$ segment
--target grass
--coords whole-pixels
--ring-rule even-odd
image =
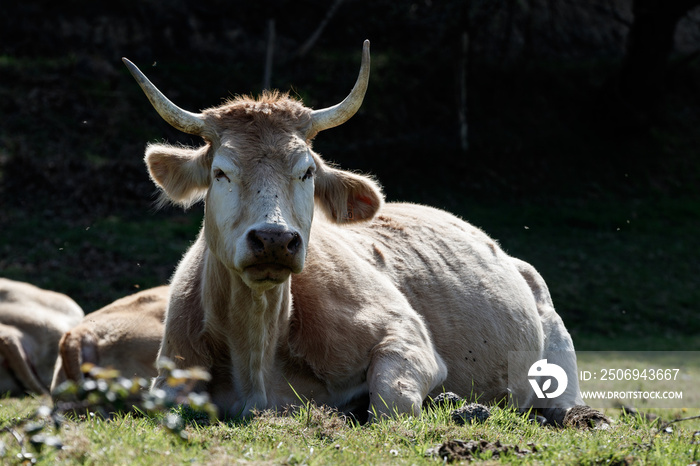
[[[5,277],[29,282],[48,289],[58,290],[69,295],[89,313],[127,294],[166,283],[183,253],[195,238],[201,221],[201,211],[161,213],[145,212],[140,216],[112,214],[102,218],[84,218],[72,221],[19,210],[4,213],[13,227],[3,231],[3,242],[0,246],[0,267]]]
[[[700,448],[697,437],[700,421],[685,421],[669,425],[670,429],[660,429],[659,421],[650,421],[641,416],[616,417],[610,430],[555,429],[537,426],[512,410],[495,410],[485,423],[458,426],[449,419],[450,407],[426,408],[422,418],[403,416],[361,426],[352,423],[327,409],[307,404],[286,415],[265,412],[250,420],[201,426],[191,422],[185,429],[188,440],[172,434],[154,418],[130,414],[118,414],[108,421],[90,415],[82,420],[66,420],[58,434],[64,446],[61,450],[44,445],[40,450],[27,443],[24,449],[39,464],[184,464],[230,464],[236,462],[262,464],[437,464],[444,462],[430,452],[449,440],[484,440],[529,450],[525,455],[517,455],[513,448],[497,457],[487,448],[474,454],[476,460],[502,464],[690,464],[700,459]],[[10,431],[23,432],[17,421],[28,416],[48,400],[44,398],[0,399],[0,461],[9,464],[18,463],[22,448]]]
[[[250,419],[219,422],[200,411],[210,409],[205,397],[190,398],[199,408],[170,408],[174,399],[149,397],[140,402],[127,382],[112,371],[92,372],[98,379],[59,389],[53,411],[49,397],[0,398],[0,462],[4,464],[215,464],[247,463],[262,464],[438,464],[447,461],[464,461],[491,464],[614,464],[693,464],[700,459],[700,409],[651,409],[642,414],[627,414],[619,409],[605,408],[611,424],[598,429],[544,427],[512,409],[490,408],[490,416],[484,421],[459,425],[452,420],[452,410],[465,405],[467,400],[439,405],[427,403],[419,417],[400,415],[361,425],[326,407],[320,407],[300,397],[300,405],[277,412],[258,412]],[[625,367],[627,354],[586,353],[587,367]],[[110,407],[123,404],[137,402],[137,408],[127,413],[109,413]],[[695,367],[682,373],[695,378],[690,384],[697,384],[699,373]],[[181,377],[193,380],[204,377],[200,370]],[[139,381],[139,386],[146,387],[146,381]]]

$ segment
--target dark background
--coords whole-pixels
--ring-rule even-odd
[[[89,312],[131,292],[165,282],[199,227],[201,205],[185,213],[173,208],[154,212],[154,190],[142,161],[145,143],[159,140],[199,145],[197,139],[180,133],[161,121],[122,64],[121,57],[132,59],[178,106],[194,111],[218,104],[231,95],[260,93],[267,73],[271,87],[291,92],[313,108],[331,106],[346,97],[357,75],[363,39],[371,39],[372,67],[370,85],[362,109],[348,123],[318,136],[314,149],[344,168],[372,174],[383,184],[388,198],[432,204],[453,211],[497,237],[507,251],[533,263],[548,281],[559,312],[584,346],[599,348],[612,341],[640,341],[623,347],[661,347],[672,341],[692,346],[698,333],[700,182],[700,1],[622,0],[506,0],[460,1],[322,0],[253,2],[209,0],[93,2],[77,1],[28,1],[5,5],[0,20],[0,275],[66,292]],[[460,138],[466,120],[467,139]]]

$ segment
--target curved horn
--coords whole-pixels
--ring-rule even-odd
[[[205,129],[205,122],[202,114],[198,114],[192,113],[180,108],[163,95],[133,63],[125,58],[121,58],[156,110],[163,119],[175,128],[183,132],[194,135],[202,135]]]
[[[311,116],[312,120],[309,135],[313,136],[318,132],[340,125],[350,119],[357,111],[361,105],[368,85],[370,70],[369,40],[365,40],[363,46],[361,66],[358,78],[350,94],[340,103],[334,106],[322,109],[312,111]]]

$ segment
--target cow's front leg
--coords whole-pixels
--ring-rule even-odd
[[[189,381],[186,385],[181,382],[179,374],[173,372],[177,370],[184,370],[196,367],[202,368],[208,372],[212,371],[210,355],[204,346],[196,347],[190,344],[190,339],[183,338],[171,332],[166,322],[165,334],[156,361],[158,372],[151,385],[151,391],[163,390],[168,399],[177,399],[185,388],[193,392],[201,392],[206,390],[207,386],[206,382],[202,380],[196,381]]]
[[[416,416],[420,415],[422,402],[430,391],[441,384],[446,377],[447,373],[446,367],[439,355],[431,348],[382,348],[380,344],[373,352],[372,358],[367,377],[370,397],[370,421],[376,416],[392,416],[398,414],[408,413]]]

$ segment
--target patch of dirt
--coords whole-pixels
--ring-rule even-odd
[[[566,414],[563,421],[563,426],[581,429],[591,428],[602,429],[608,428],[611,422],[604,414],[588,406],[582,405],[578,405],[571,408]]]
[[[333,441],[340,433],[345,426],[351,421],[347,417],[336,409],[325,405],[318,405],[312,403],[304,407],[294,406],[290,406],[280,412],[273,410],[266,410],[255,413],[255,422],[264,424],[269,423],[290,428],[294,427],[298,421],[304,426],[303,431],[304,435],[321,440],[328,441]],[[299,410],[304,411],[304,417],[299,416]]]
[[[452,392],[444,392],[439,394],[434,398],[429,397],[424,400],[423,405],[425,407],[432,406],[436,408],[447,406],[456,407],[462,399],[460,396]]]
[[[490,409],[486,406],[476,403],[472,403],[461,408],[456,409],[451,412],[451,417],[453,421],[459,425],[484,422],[490,417],[491,413]]]
[[[428,450],[428,456],[437,456],[447,462],[476,460],[481,453],[488,451],[492,451],[492,459],[500,458],[501,454],[513,453],[518,457],[522,457],[530,453],[537,452],[539,448],[532,443],[528,444],[529,449],[510,444],[502,444],[498,440],[493,443],[483,439],[464,441],[457,439],[453,439],[445,442],[438,447]]]

